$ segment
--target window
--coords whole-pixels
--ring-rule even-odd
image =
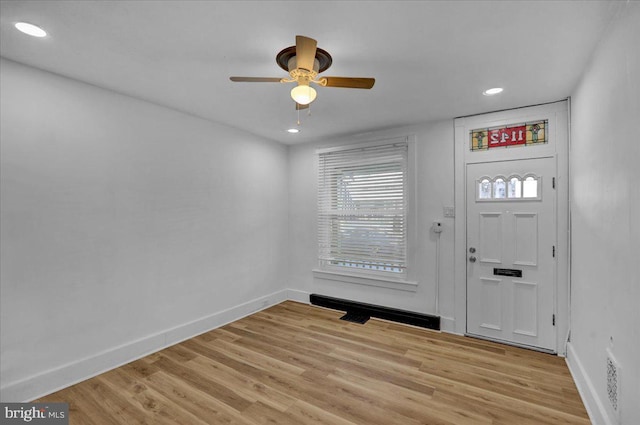
[[[488,177],[483,177],[477,181],[477,190],[476,201],[492,201],[541,200],[540,185],[541,178],[533,175],[527,175],[524,177],[516,176],[512,176],[507,179],[501,176],[492,179]]]
[[[404,278],[407,271],[407,220],[408,142],[404,140],[400,142],[374,145],[355,148],[343,148],[319,152],[318,221],[319,260],[321,269],[345,272]]]

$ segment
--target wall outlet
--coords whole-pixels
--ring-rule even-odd
[[[442,233],[443,230],[442,223],[437,221],[434,221],[431,228],[434,233]]]

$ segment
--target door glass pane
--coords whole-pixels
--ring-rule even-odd
[[[503,179],[499,178],[494,182],[494,198],[497,199],[501,199],[506,198],[506,183]]]
[[[485,179],[478,183],[478,191],[479,189],[478,198],[481,199],[490,199],[491,197],[491,185],[489,181],[490,180]]]
[[[527,177],[523,182],[523,198],[538,198],[538,180],[533,177]]]
[[[521,183],[519,179],[515,177],[514,177],[509,181],[508,186],[508,198],[521,198],[522,194],[521,193]]]

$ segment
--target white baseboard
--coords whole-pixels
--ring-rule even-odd
[[[587,374],[572,344],[569,342],[567,345],[567,351],[566,362],[586,409],[590,419],[593,425],[615,425],[616,422],[611,419],[604,405],[598,396],[592,381]]]
[[[449,334],[463,335],[458,332],[456,332],[455,325],[455,319],[450,317],[441,316],[440,319],[440,327],[442,332],[451,333]]]
[[[310,304],[310,294],[309,292],[291,289],[287,289],[287,295],[289,300],[295,301],[307,304]]]
[[[96,354],[92,356],[74,361],[49,370],[6,385],[0,389],[0,401],[5,402],[21,402],[30,401],[80,382],[193,337],[224,325],[289,299],[303,302],[304,297],[302,291],[294,291],[285,289],[241,304],[236,306],[155,334],[150,335]],[[308,294],[305,301],[308,303]]]

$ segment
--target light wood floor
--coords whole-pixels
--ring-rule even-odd
[[[363,326],[338,320],[342,313],[292,302],[286,302],[43,398],[37,402],[70,402],[70,424],[252,424],[302,425],[307,424],[345,425],[490,424],[518,425],[529,424],[590,424],[588,417],[563,359],[527,350],[372,319]]]

